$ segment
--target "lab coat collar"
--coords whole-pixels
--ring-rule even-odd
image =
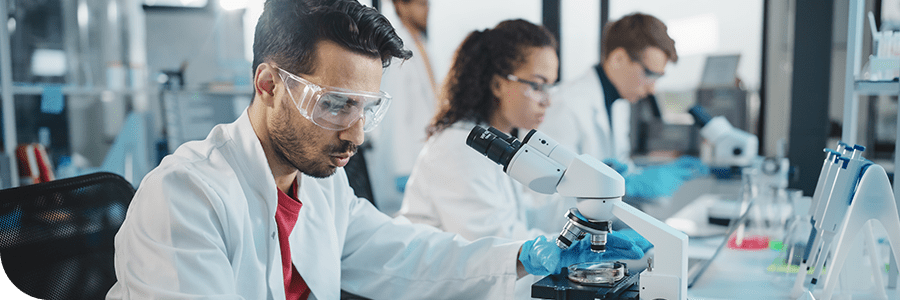
[[[249,182],[248,186],[252,189],[252,193],[261,198],[266,200],[269,211],[274,219],[274,214],[277,207],[277,187],[262,146],[252,126],[249,118],[248,109],[245,109],[238,119],[230,127],[228,131],[236,145],[237,152],[236,157],[241,157],[247,159],[237,161],[245,165],[238,169],[250,171],[243,178]]]
[[[265,232],[275,232],[276,228],[274,215],[277,208],[277,201],[278,193],[276,184],[260,141],[253,128],[249,118],[248,108],[240,115],[236,121],[230,124],[226,124],[224,132],[231,137],[225,140],[234,142],[235,153],[233,163],[244,164],[236,170],[245,170],[244,174],[236,174],[246,183],[244,187],[248,199],[264,199],[269,221]],[[268,287],[275,299],[284,299],[284,283],[278,245],[277,236],[272,236],[275,240],[274,245],[269,241],[266,252],[268,256],[267,265],[267,279]],[[268,236],[263,238],[268,241]],[[310,290],[315,291],[310,285]]]
[[[324,195],[323,184],[336,182],[330,177],[321,181],[300,172],[296,179],[299,187],[297,197],[303,204],[296,223],[288,239],[291,243],[291,255],[294,266],[307,284],[315,298],[326,299],[338,297],[340,277],[340,260],[341,246],[335,238],[320,238],[324,235],[339,236],[334,226],[334,205],[327,200],[343,195]],[[249,171],[245,179],[251,182],[249,186],[254,194],[266,201],[271,228],[275,228],[275,214],[277,207],[278,190],[261,144],[250,122],[247,109],[232,126],[231,132],[239,150],[239,157],[249,158],[241,162],[248,164],[240,169]],[[276,236],[274,246],[269,249],[269,268],[278,272],[270,272],[269,283],[274,294],[282,294],[284,289],[279,247]],[[304,245],[299,241],[309,241],[318,239],[322,244]]]
[[[610,80],[607,75],[601,64],[597,64],[594,69],[599,80],[601,85],[602,94],[604,99],[605,108],[609,115],[608,117],[611,119],[611,114],[613,102],[621,98],[621,96],[617,89]]]

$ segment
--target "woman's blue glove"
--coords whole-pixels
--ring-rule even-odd
[[[545,236],[540,236],[523,244],[519,258],[528,273],[533,275],[542,276],[553,274],[559,274],[562,268],[576,263],[608,261],[627,259],[637,259],[642,258],[646,250],[642,247],[652,247],[650,243],[635,233],[634,237],[642,241],[637,242],[628,235],[613,231],[607,234],[606,253],[595,253],[590,250],[590,238],[584,238],[575,242],[566,250],[560,249],[553,240],[547,240]]]

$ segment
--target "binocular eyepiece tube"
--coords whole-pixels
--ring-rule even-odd
[[[466,140],[466,144],[480,153],[486,156],[493,161],[503,166],[505,172],[509,162],[523,144],[515,138],[492,127],[475,126],[471,131]]]

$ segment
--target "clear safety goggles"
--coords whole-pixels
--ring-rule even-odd
[[[365,92],[327,86],[321,86],[279,68],[279,74],[284,83],[289,95],[299,111],[303,116],[322,128],[338,131],[348,129],[358,120],[363,119],[364,123],[363,130],[368,132],[374,129],[384,117],[391,102],[391,97],[383,91],[378,93]]]
[[[506,76],[508,80],[517,82],[522,83],[528,85],[529,89],[526,91],[525,95],[535,101],[544,106],[548,106],[550,103],[550,94],[556,91],[556,84],[545,84],[523,79],[511,74]]]

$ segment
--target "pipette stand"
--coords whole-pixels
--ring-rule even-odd
[[[840,230],[831,262],[826,275],[823,293],[819,298],[826,300],[831,299],[840,273],[851,249],[854,245],[853,240],[864,228],[868,232],[865,243],[870,257],[874,257],[872,263],[877,263],[877,248],[871,235],[871,221],[877,221],[885,228],[892,253],[896,257],[900,257],[900,216],[898,216],[897,205],[886,173],[882,167],[876,164],[871,164],[865,171],[859,182]],[[876,288],[875,297],[885,298],[884,285],[881,281],[880,272],[874,275]],[[890,272],[897,272],[893,268]]]

